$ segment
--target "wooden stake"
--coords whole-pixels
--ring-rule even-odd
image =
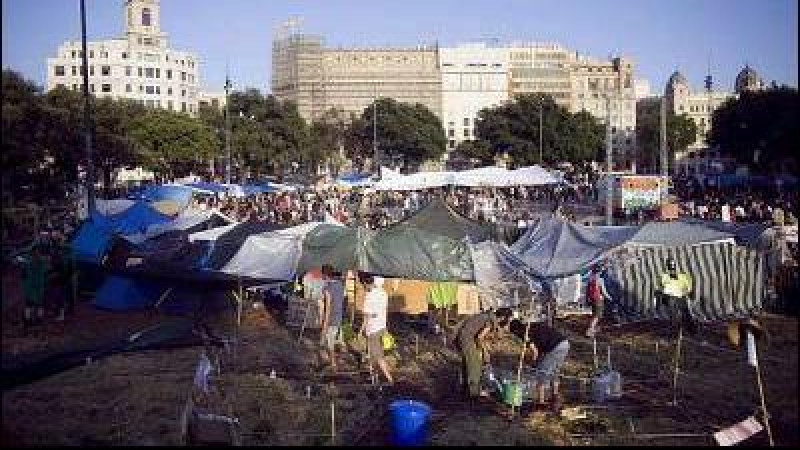
[[[672,406],[677,406],[677,388],[679,367],[681,351],[681,346],[683,338],[683,328],[680,324],[679,330],[674,361],[673,380],[672,387],[673,395],[673,399],[671,403]]]
[[[332,399],[330,403],[331,421],[331,444],[334,445],[336,444],[336,439],[335,416],[335,404],[333,400]]]
[[[762,379],[761,374],[760,366],[757,351],[756,354],[756,365],[755,369],[756,373],[760,399],[762,411],[763,412],[765,428],[766,428],[769,440],[770,446],[775,446],[774,439],[772,433],[769,419],[769,415],[767,410]],[[754,340],[754,346],[756,345]]]

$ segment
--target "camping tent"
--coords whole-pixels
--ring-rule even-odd
[[[93,304],[99,308],[117,311],[130,311],[146,309],[152,306],[158,299],[163,290],[155,283],[145,280],[133,279],[126,277],[112,275],[108,277],[98,291],[96,292]]]
[[[490,227],[482,223],[472,220],[461,215],[450,207],[444,199],[437,197],[413,215],[400,223],[433,233],[443,235],[453,239],[463,239],[467,238],[472,242],[480,242],[491,238],[492,232]]]
[[[537,277],[546,278],[563,277],[583,271],[595,261],[601,259],[610,251],[623,245],[636,246],[692,245],[703,243],[733,242],[733,235],[701,225],[681,222],[651,222],[641,226],[607,226],[593,227],[580,225],[555,217],[548,217],[540,219],[519,239],[509,249],[525,263],[532,274]]]

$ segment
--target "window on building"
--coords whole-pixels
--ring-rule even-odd
[[[463,134],[465,138],[468,138],[470,135],[470,130],[469,128],[465,128],[464,130],[463,128]]]
[[[155,87],[153,86],[149,86],[149,85],[145,87],[145,93],[148,94],[155,94]]]
[[[154,68],[148,67],[149,68],[145,68],[145,77],[148,78],[154,78],[155,71]]]
[[[54,72],[56,76],[65,76],[65,67],[62,65],[58,65],[54,67]]]
[[[463,120],[464,126],[469,126],[470,120],[469,118],[464,118]]]
[[[90,92],[95,92],[95,89],[94,84],[90,84]]]
[[[155,71],[155,76],[156,78],[160,78],[160,68],[156,68]]]
[[[151,26],[151,10],[148,8],[144,8],[142,9],[142,13],[141,22],[142,26]]]
[[[195,105],[191,104],[189,106],[189,111],[192,113],[194,113],[194,106]]]
[[[171,69],[167,69],[166,72],[166,78],[168,79],[172,79],[172,71]]]
[[[153,39],[148,37],[144,37],[146,38],[143,38],[143,45],[152,46],[153,44]]]
[[[94,66],[89,66],[89,74],[90,76],[94,76]]]
[[[101,67],[101,75],[104,76],[110,76],[111,74],[111,67],[106,65],[102,66]]]
[[[453,129],[449,129],[448,132],[448,137],[454,137],[455,135],[455,130]]]
[[[56,89],[61,88],[65,88],[65,85],[60,83],[59,83],[57,84],[56,85]]]
[[[168,100],[167,103],[167,108],[170,110],[174,110],[173,100]]]
[[[155,86],[155,88],[156,94],[160,95],[160,86]]]
[[[173,95],[173,91],[171,87],[168,87],[167,93],[169,96]]]
[[[149,99],[145,101],[146,106],[150,108],[153,108],[155,104],[153,99],[152,101]]]
[[[128,59],[128,53],[126,52],[122,52],[121,57],[122,55],[122,59]]]
[[[132,67],[130,66],[126,66],[125,69],[125,75],[129,77],[132,73]]]
[[[447,124],[451,127],[454,127],[455,123],[454,121],[451,121]]]
[[[74,49],[72,52],[71,50],[71,56],[74,60],[77,56],[77,53]]]
[[[128,93],[132,92],[132,88],[130,84],[126,84],[126,92]]]
[[[94,50],[90,50],[89,52],[89,56],[90,58],[94,58]]]
[[[101,92],[108,93],[112,92],[112,88],[111,84],[107,83],[105,83],[101,85]]]
[[[140,37],[137,38],[137,42],[140,46],[142,43],[142,38]]]
[[[78,84],[72,84],[72,90],[73,90],[77,91],[79,87],[78,88]]]
[[[455,148],[455,140],[449,140],[448,143],[448,147],[452,149]]]
[[[182,97],[185,97],[186,95],[186,90],[184,89],[182,89],[181,94]]]
[[[182,81],[186,81],[186,72],[181,72],[181,79]]]
[[[141,94],[144,90],[143,86],[141,85],[139,85],[138,89]]]
[[[142,67],[138,67],[137,70],[138,77],[143,77],[143,71]]]
[[[186,103],[184,102],[182,102],[181,105],[181,112],[184,112],[185,113],[187,109],[186,107]]]

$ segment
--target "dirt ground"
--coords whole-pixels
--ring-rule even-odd
[[[249,306],[243,311],[241,327],[235,327],[235,312],[213,318],[211,327],[228,341],[228,346],[208,353],[218,371],[211,374],[212,395],[196,398],[198,410],[238,419],[239,442],[246,445],[374,445],[388,443],[390,434],[389,403],[399,399],[417,399],[431,405],[429,444],[443,445],[716,445],[710,434],[760,412],[756,375],[744,356],[726,342],[723,325],[705,325],[699,334],[683,340],[683,355],[676,394],[677,405],[672,405],[672,368],[676,332],[669,324],[638,324],[604,330],[597,342],[598,359],[604,368],[609,345],[613,367],[622,374],[623,397],[598,404],[592,402],[590,378],[594,371],[593,343],[581,335],[587,319],[579,317],[559,321],[559,326],[570,335],[571,348],[563,379],[566,409],[583,418],[566,417],[526,407],[510,418],[510,406],[489,402],[472,406],[459,393],[459,356],[421,323],[408,317],[390,316],[390,330],[397,339],[397,349],[388,356],[397,382],[392,386],[375,386],[355,351],[343,351],[339,374],[316,366],[317,333],[308,330],[300,340],[297,328],[286,328],[283,309],[271,306],[256,308]],[[202,347],[187,347],[115,355],[2,393],[2,445],[180,445],[184,426],[181,415],[191,392]],[[80,304],[76,316],[61,324],[52,320],[32,333],[22,333],[14,303],[3,301],[3,360],[51,352],[79,342],[134,331],[163,319],[154,313],[113,313],[94,310],[86,300]],[[774,441],[779,445],[800,445],[798,433],[798,319],[766,315],[762,320],[769,335],[758,347]],[[497,338],[492,362],[496,368],[515,370],[520,345],[508,337]],[[754,445],[768,444],[765,430],[745,442]],[[13,290],[14,280],[4,279],[4,297]]]

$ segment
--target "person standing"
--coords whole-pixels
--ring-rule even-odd
[[[537,402],[539,406],[545,406],[547,402],[546,389],[548,383],[550,387],[550,396],[551,408],[553,412],[559,412],[562,406],[562,398],[560,391],[559,375],[568,354],[570,346],[566,336],[545,321],[527,324],[514,319],[509,326],[510,332],[527,343],[527,355],[532,363],[537,390]]]
[[[667,257],[666,264],[667,271],[661,274],[659,292],[660,297],[666,304],[673,319],[678,315],[682,315],[681,319],[691,333],[695,333],[697,329],[696,325],[693,321],[690,306],[690,298],[693,287],[692,278],[687,274],[678,270],[676,260]]]
[[[383,287],[384,281],[383,277],[368,275],[364,282],[372,286],[365,296],[364,309],[364,319],[362,330],[366,336],[370,367],[378,366],[389,384],[393,383],[393,378],[389,369],[388,364],[385,358],[382,339],[383,334],[387,332],[387,321],[388,295]]]
[[[586,297],[592,310],[592,315],[588,326],[585,333],[586,337],[590,338],[595,336],[597,330],[597,326],[603,315],[606,301],[611,299],[607,290],[603,275],[603,266],[599,264],[591,268],[587,285]]]
[[[508,308],[500,308],[495,311],[487,311],[473,315],[464,320],[457,331],[455,341],[462,357],[462,371],[465,393],[471,399],[476,399],[480,397],[488,397],[488,393],[481,389],[481,377],[483,366],[490,364],[490,354],[488,348],[488,341],[490,336],[508,325],[512,316],[512,310]]]
[[[340,275],[331,265],[324,265],[322,268],[322,273],[324,277],[324,286],[322,292],[322,315],[320,344],[327,350],[328,361],[333,372],[336,372],[336,345],[342,323],[344,311],[344,307],[345,287]]]
[[[32,325],[42,323],[44,316],[44,299],[49,273],[49,264],[39,243],[35,243],[31,250],[30,258],[24,268],[23,283],[23,292],[25,301],[24,318],[24,325],[26,328]]]

